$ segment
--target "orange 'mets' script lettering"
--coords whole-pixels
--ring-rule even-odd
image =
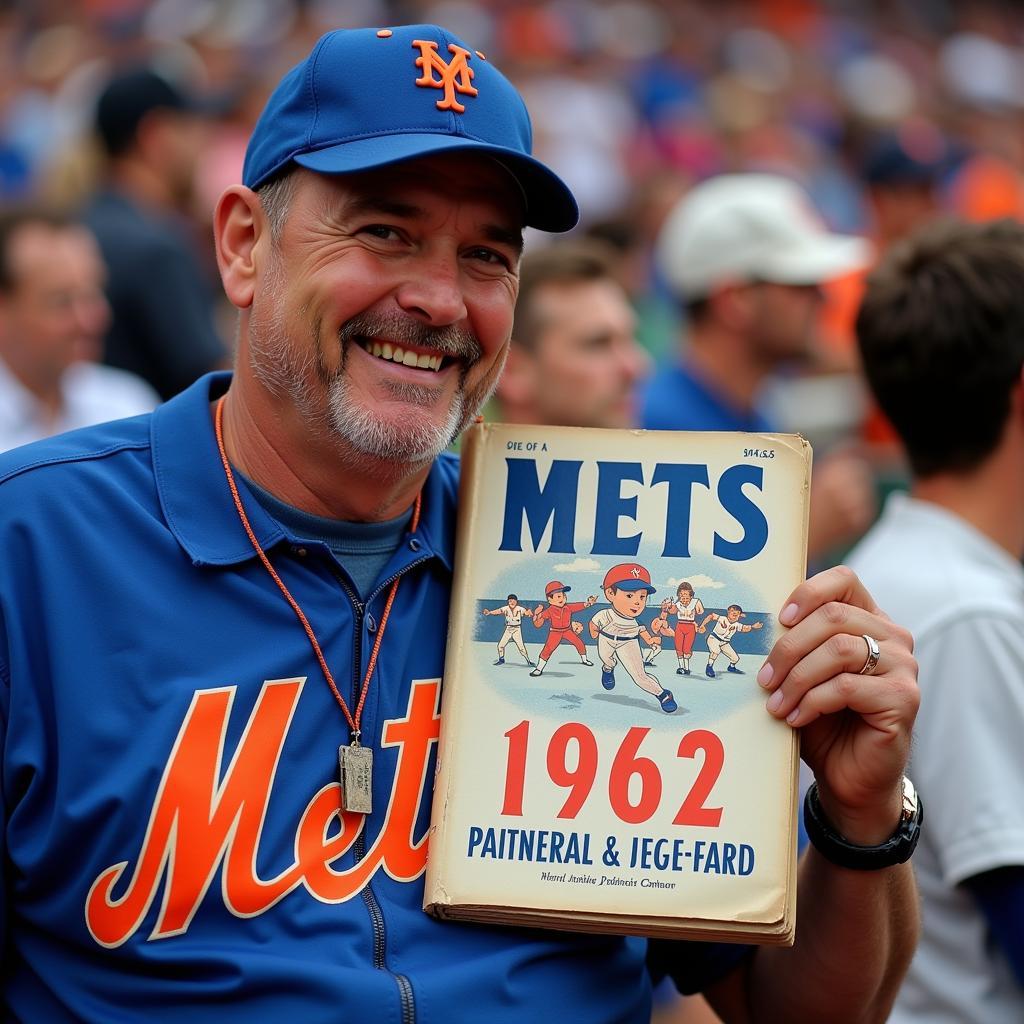
[[[109,866],[95,879],[86,898],[85,918],[94,941],[106,947],[118,947],[135,933],[148,913],[164,878],[163,898],[150,939],[185,933],[220,867],[224,905],[240,918],[262,914],[301,884],[321,902],[341,903],[357,895],[381,866],[395,880],[412,881],[425,869],[427,837],[414,841],[415,823],[426,784],[428,756],[439,735],[439,680],[413,682],[405,718],[389,720],[384,726],[381,745],[400,748],[392,792],[382,831],[364,858],[344,872],[330,865],[351,848],[364,824],[364,815],[342,812],[338,782],[326,785],[310,799],[296,826],[295,862],[271,880],[256,875],[257,852],[278,763],[304,681],[299,679],[265,683],[230,763],[221,780],[224,744],[235,686],[196,692],[177,736],[156,795],[133,875],[124,883],[128,860]]]
[[[421,76],[414,82],[418,86],[444,89],[444,96],[435,103],[439,109],[463,113],[466,107],[456,99],[456,92],[470,96],[478,96],[478,90],[471,83],[475,72],[469,67],[470,51],[453,43],[449,43],[448,50],[453,56],[449,63],[437,53],[437,42],[425,40],[414,40],[412,46],[420,48],[420,55],[413,63],[422,70]],[[440,75],[439,79],[434,79],[434,71]]]

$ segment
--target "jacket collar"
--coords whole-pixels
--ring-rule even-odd
[[[257,556],[240,522],[223,471],[213,425],[212,403],[227,391],[232,376],[228,373],[208,374],[153,412],[151,434],[155,482],[161,507],[171,532],[195,565],[233,565]],[[445,454],[432,467],[424,487],[420,526],[404,545],[411,561],[437,556],[451,572],[454,558],[454,511],[458,461]],[[293,540],[254,498],[245,505],[255,537],[266,551],[281,542]]]

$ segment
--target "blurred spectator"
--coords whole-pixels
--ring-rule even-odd
[[[914,862],[922,903],[922,938],[890,1021],[1001,1024],[1024,1021],[1024,765],[1019,752],[1024,728],[1024,508],[1024,225],[1007,220],[981,225],[933,224],[893,249],[870,278],[857,326],[863,366],[875,395],[904,443],[913,474],[911,494],[891,496],[882,517],[849,559],[879,603],[913,631],[923,693],[909,769],[929,812]]]
[[[761,390],[773,371],[807,360],[822,299],[820,283],[864,264],[870,249],[861,239],[831,234],[821,224],[806,195],[794,183],[773,174],[722,175],[696,186],[669,215],[657,247],[662,272],[687,310],[688,331],[675,358],[656,373],[646,391],[641,425],[655,429],[772,431],[775,427],[758,407]],[[861,534],[875,515],[874,485],[869,468],[860,456],[838,451],[816,463],[812,486],[809,554],[812,559]]]
[[[650,359],[635,339],[635,318],[624,288],[615,275],[613,253],[597,242],[572,241],[556,243],[527,255],[522,261],[513,342],[497,391],[503,421],[575,426],[630,427],[636,424],[636,386],[649,369]]]
[[[932,124],[909,125],[903,132],[882,132],[864,142],[860,165],[860,175],[866,189],[866,200],[871,222],[870,234],[876,256],[881,255],[891,246],[940,214],[943,180],[952,171],[953,161],[949,146]],[[826,361],[837,370],[859,371],[854,326],[870,267],[866,266],[824,283],[825,302],[820,321],[823,342],[827,348]],[[875,404],[864,411],[862,435],[871,447],[872,457],[877,466],[887,472],[897,469],[901,484],[904,480],[898,439],[891,426]]]
[[[104,89],[97,103],[96,126],[107,160],[105,182],[85,210],[85,218],[99,240],[109,270],[108,293],[113,315],[106,341],[105,361],[141,375],[165,398],[171,397],[204,373],[226,363],[227,353],[215,327],[213,293],[197,266],[197,255],[180,212],[187,204],[202,136],[202,121],[185,95],[166,79],[146,68],[119,73]]]
[[[131,374],[95,363],[109,316],[103,293],[104,270],[97,244],[86,228],[53,212],[26,208],[0,216],[0,451],[67,430],[151,410],[159,399],[145,383]]]

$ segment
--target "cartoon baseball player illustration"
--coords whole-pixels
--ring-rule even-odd
[[[504,615],[506,626],[497,646],[498,657],[494,664],[501,665],[505,663],[504,652],[507,645],[510,641],[514,643],[528,665],[534,665],[528,654],[522,635],[522,620],[528,611],[518,603],[518,596],[511,592],[507,597],[507,603],[497,609],[482,609],[483,616]]]
[[[640,638],[655,648],[661,645],[661,638],[648,630],[638,619],[645,608],[649,595],[655,591],[648,570],[638,563],[622,563],[611,568],[606,574],[603,584],[605,596],[612,607],[596,613],[590,621],[590,633],[597,641],[597,648],[602,664],[602,686],[610,691],[615,685],[614,668],[621,663],[637,686],[656,697],[662,709],[668,713],[676,712],[678,706],[671,691],[663,688],[655,677],[646,672]]]
[[[717,620],[712,632],[707,638],[709,654],[708,662],[705,668],[705,674],[710,678],[715,678],[716,674],[713,665],[720,653],[724,653],[730,663],[727,670],[732,673],[743,674],[737,666],[739,657],[731,645],[731,639],[739,632],[746,633],[763,628],[763,623],[759,621],[749,625],[740,623],[739,619],[744,615],[742,607],[737,604],[728,605],[726,616],[712,612],[708,613],[700,625],[699,631],[704,634],[707,623],[712,620]]]
[[[674,629],[668,625],[669,609],[672,603],[669,598],[662,602],[659,614],[650,621],[649,632],[656,636],[670,638],[674,637]],[[644,665],[653,665],[662,648],[662,644],[649,646],[644,658]]]
[[[705,609],[700,599],[696,597],[691,583],[684,581],[677,587],[676,600],[661,608],[670,615],[675,614],[677,619],[674,631],[674,642],[678,663],[676,674],[690,675],[690,661],[697,629],[696,617],[705,613]]]
[[[495,665],[505,665],[505,649],[508,645],[510,640],[518,647],[524,661],[528,665],[534,664],[526,651],[526,646],[522,641],[522,617],[528,612],[519,602],[519,598],[514,594],[509,594],[505,603],[499,608],[481,608],[484,615],[505,615],[505,631],[498,643],[498,659]]]
[[[556,580],[548,582],[545,589],[548,605],[546,609],[539,605],[534,609],[532,620],[535,627],[540,629],[546,619],[550,624],[548,637],[538,658],[537,666],[529,675],[540,676],[551,655],[563,640],[571,644],[580,654],[581,664],[591,667],[594,663],[587,658],[586,645],[578,638],[583,629],[582,623],[573,621],[572,617],[574,613],[590,607],[597,601],[596,595],[589,596],[585,602],[567,603],[566,593],[572,589]]]

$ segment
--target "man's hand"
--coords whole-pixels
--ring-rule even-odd
[[[582,623],[577,621],[573,621],[571,625],[572,630],[577,636],[582,633],[584,628]]]
[[[898,822],[901,804],[901,780],[909,754],[912,725],[918,709],[917,664],[912,655],[913,643],[910,633],[883,614],[857,576],[847,567],[838,567],[816,575],[795,589],[778,617],[780,624],[793,627],[776,642],[757,678],[771,695],[767,703],[770,713],[802,730],[802,755],[815,774],[824,811],[835,827],[849,840],[860,845],[874,845],[890,838]],[[860,674],[869,653],[864,633],[876,639],[881,653],[873,675]]]

